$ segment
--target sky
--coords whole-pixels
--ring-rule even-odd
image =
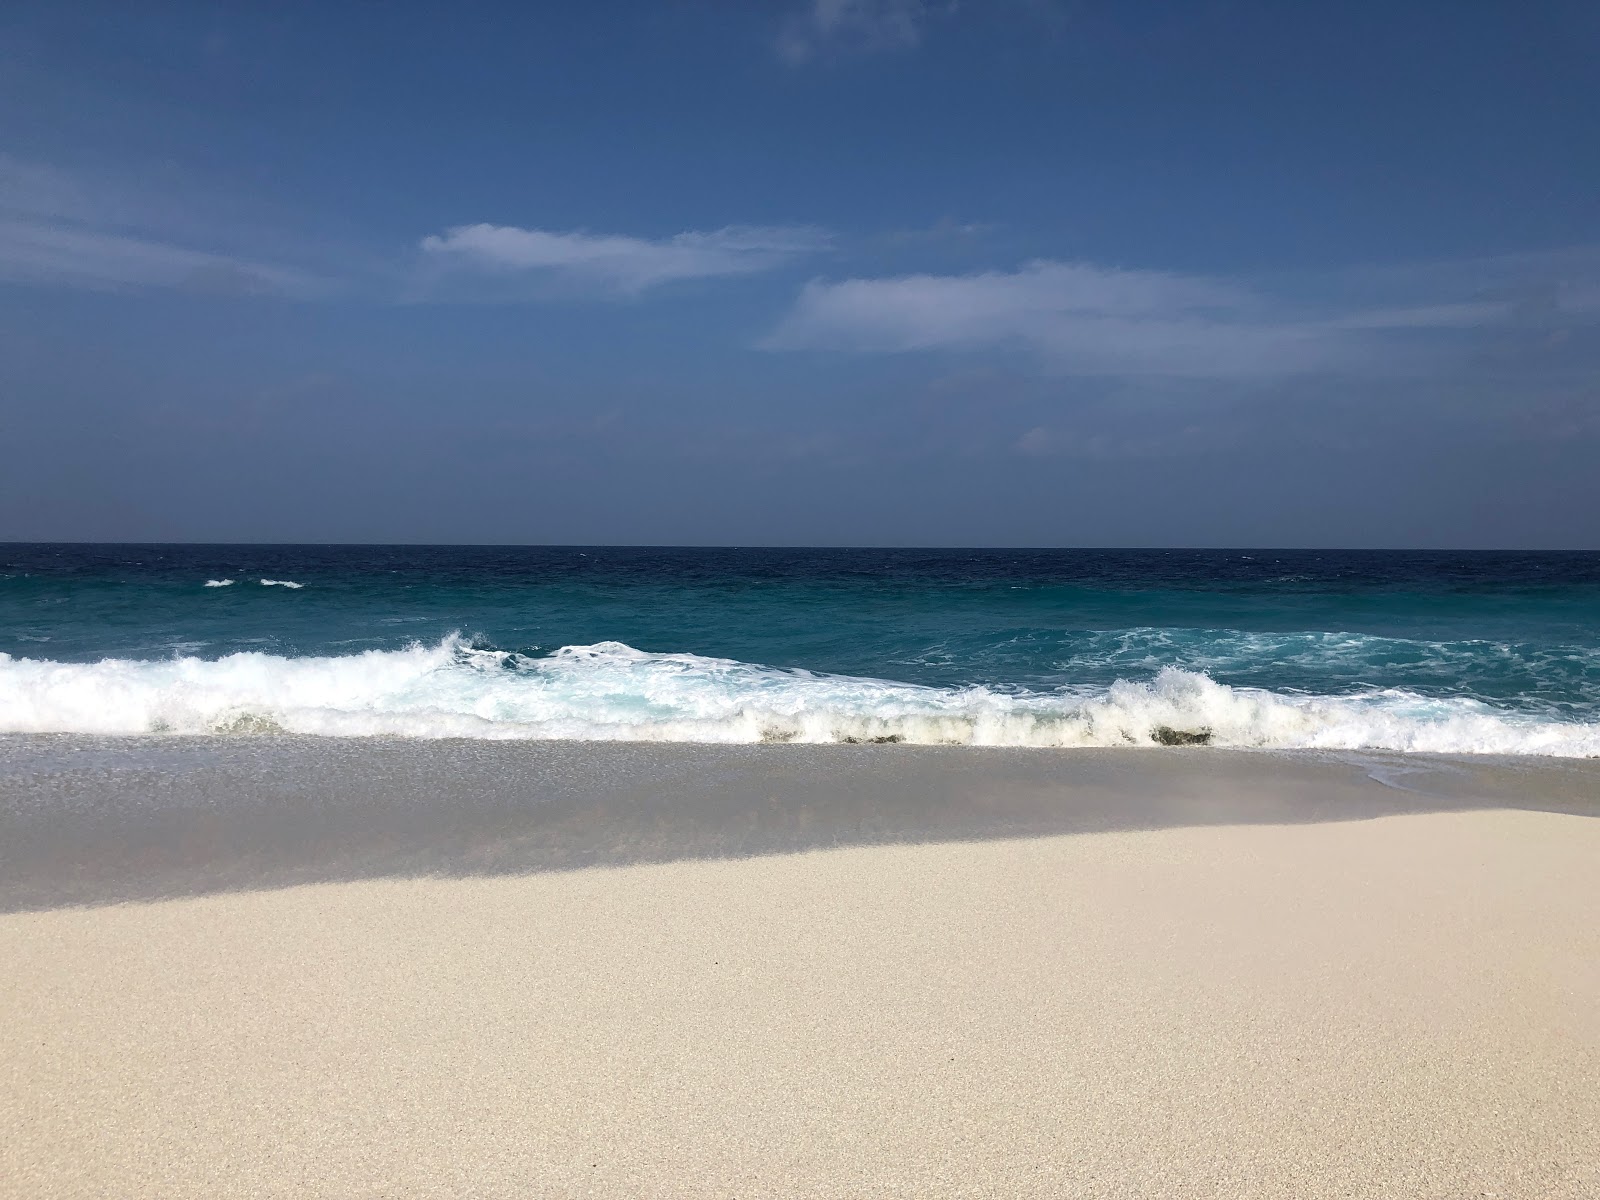
[[[1589,2],[1291,4],[1122,0],[778,0],[750,2],[111,4],[10,2],[0,13],[0,540],[912,545],[1600,547],[1600,8]]]

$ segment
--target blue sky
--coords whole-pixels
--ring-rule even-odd
[[[705,3],[449,6],[11,4],[0,21],[0,539],[902,544],[1600,546],[1600,11],[1591,4],[1169,4],[1042,0],[805,0]]]

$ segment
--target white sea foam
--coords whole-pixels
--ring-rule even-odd
[[[300,589],[304,587],[302,583],[286,580],[278,580],[262,578],[259,582],[263,586],[274,586],[292,589]]]
[[[798,743],[893,741],[920,744],[1055,747],[1148,745],[1186,733],[1220,746],[1600,756],[1600,725],[1569,722],[1493,707],[1465,698],[1439,699],[1393,690],[1342,696],[1293,695],[1221,685],[1204,675],[1167,666],[1146,682],[1122,681],[1103,689],[1014,694],[978,687],[951,689],[771,668],[686,654],[650,654],[613,642],[567,647],[541,659],[475,648],[453,637],[437,645],[336,657],[288,658],[245,652],[218,659],[108,660],[80,665],[0,655],[0,731],[122,734],[281,731],[319,735]]]
[[[218,580],[215,579],[211,580],[207,580],[204,585],[207,588],[219,588],[231,586],[236,582],[232,579],[222,579]]]

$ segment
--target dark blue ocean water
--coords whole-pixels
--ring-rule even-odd
[[[497,736],[641,736],[836,740],[856,737],[1061,743],[1142,737],[1140,705],[1150,709],[1148,728],[1179,727],[1227,744],[1384,744],[1396,748],[1600,753],[1600,554],[1323,551],[911,550],[0,545],[0,727],[291,729]],[[116,717],[92,715],[96,691]]]

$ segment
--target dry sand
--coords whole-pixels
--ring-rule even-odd
[[[373,880],[0,916],[0,1191],[13,1196],[569,1196],[1527,1197],[1600,1197],[1600,821],[1561,813],[1477,810],[1326,824],[1203,827],[912,846],[870,846],[755,858],[465,879]]]

